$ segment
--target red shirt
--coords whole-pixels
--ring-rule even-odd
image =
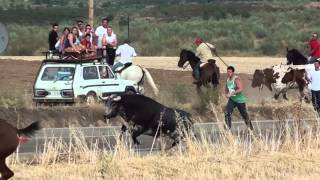
[[[87,39],[83,39],[81,42],[81,43],[86,49],[90,49],[92,46],[91,42],[86,40]]]
[[[318,39],[314,39],[312,38],[309,42],[309,46],[311,51],[310,55],[313,57],[320,58],[320,41]]]

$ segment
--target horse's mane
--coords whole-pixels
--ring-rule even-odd
[[[190,50],[186,49],[182,49],[180,54],[180,58],[182,54],[187,54],[188,60],[192,60],[196,62],[200,61],[200,58],[195,55],[195,53]]]
[[[295,65],[304,64],[308,63],[307,62],[307,58],[301,53],[296,49],[290,49],[292,50],[287,49],[287,58],[288,64],[292,64],[291,63]]]

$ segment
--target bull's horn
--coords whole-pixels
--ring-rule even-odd
[[[113,99],[114,98],[118,96],[117,94],[111,94],[109,97]]]
[[[99,98],[103,101],[107,101],[110,97],[109,96],[105,97],[99,96]]]
[[[117,96],[112,98],[114,102],[115,101],[120,101],[121,100],[121,96]]]

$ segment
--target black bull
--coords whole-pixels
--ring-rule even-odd
[[[174,146],[178,143],[180,139],[184,137],[191,128],[193,124],[191,114],[186,112],[182,110],[170,108],[163,105],[157,102],[152,99],[142,95],[123,95],[119,96],[113,95],[107,98],[104,98],[105,102],[105,118],[109,119],[117,116],[121,116],[125,121],[127,125],[123,124],[121,129],[123,134],[128,128],[131,132],[132,139],[135,144],[141,144],[136,138],[142,134],[159,137],[160,133],[166,134],[172,139],[174,140],[172,146]]]

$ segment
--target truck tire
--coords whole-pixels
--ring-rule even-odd
[[[128,89],[130,90],[126,90],[125,93],[126,94],[131,95],[136,94],[136,92],[132,90]]]

